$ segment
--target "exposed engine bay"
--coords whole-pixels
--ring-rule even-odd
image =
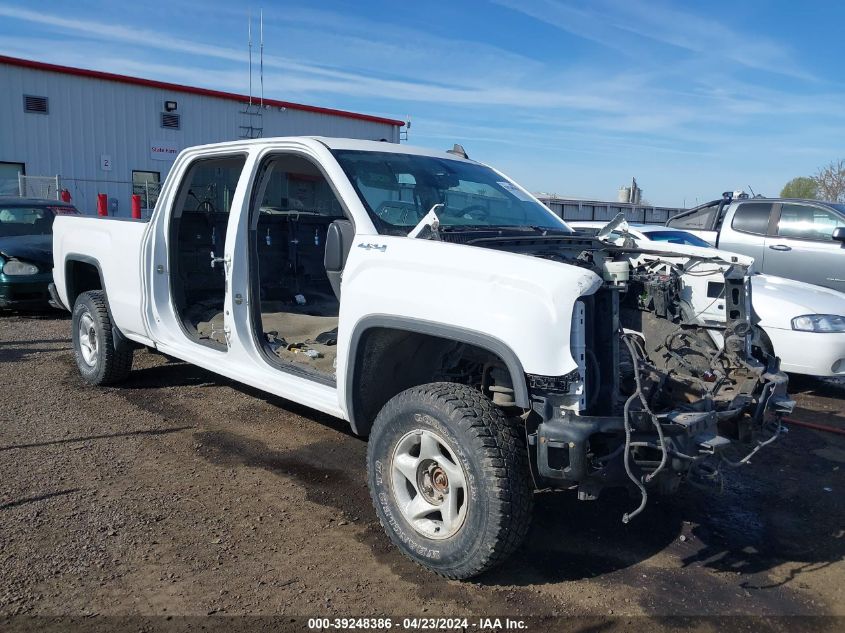
[[[745,465],[756,452],[779,437],[782,417],[795,406],[786,394],[787,376],[779,370],[779,360],[763,353],[752,307],[749,274],[751,260],[713,250],[670,245],[642,248],[633,239],[603,240],[601,233],[594,238],[579,236],[474,236],[465,243],[541,257],[592,270],[605,281],[598,290],[577,300],[572,318],[571,353],[579,368],[565,376],[528,376],[532,410],[524,418],[538,487],[577,488],[579,499],[594,500],[607,487],[629,486],[640,492],[640,506],[623,516],[626,523],[646,507],[649,487],[670,494],[684,481],[704,485],[719,485],[722,468]]]

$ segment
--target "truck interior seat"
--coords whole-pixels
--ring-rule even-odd
[[[319,295],[334,295],[324,264],[325,243],[329,225],[337,218],[296,212],[278,213],[262,212],[255,230],[261,300],[290,300],[305,291]]]
[[[336,345],[331,336],[321,336],[337,330],[340,305],[328,277],[324,262],[326,236],[330,225],[336,218],[313,213],[264,208],[261,212],[255,231],[256,257],[258,272],[262,332],[267,351],[282,361],[307,366],[329,377],[335,374]]]

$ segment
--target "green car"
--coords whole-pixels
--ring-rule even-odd
[[[52,225],[56,214],[78,214],[77,209],[69,204],[52,200],[40,200],[10,197],[0,197],[0,309],[39,309],[47,307],[50,303],[49,285],[52,281],[53,258],[52,253]]]

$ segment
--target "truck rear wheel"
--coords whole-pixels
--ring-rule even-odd
[[[368,448],[368,475],[370,492],[380,522],[390,539],[404,554],[423,566],[443,576],[460,579],[473,577],[503,562],[522,543],[530,524],[533,495],[523,435],[485,396],[469,386],[450,383],[434,383],[405,390],[390,400],[378,415],[371,431]]]
[[[105,293],[100,290],[83,292],[77,297],[72,314],[72,338],[76,363],[83,378],[88,382],[95,385],[113,384],[125,380],[131,369],[133,357],[133,350],[118,350],[115,346],[113,327],[109,313]]]

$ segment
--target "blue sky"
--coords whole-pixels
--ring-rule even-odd
[[[752,0],[675,3],[639,0],[511,0],[398,3],[377,0],[357,3],[290,0],[251,5],[254,16],[262,6],[265,18],[265,96],[412,120],[411,143],[442,149],[461,142],[472,157],[495,165],[532,190],[613,200],[617,189],[635,176],[651,204],[689,205],[717,197],[724,190],[750,187],[772,196],[793,176],[813,174],[822,164],[845,156],[845,83],[842,58],[845,3],[836,1],[798,2]],[[237,92],[246,92],[246,13],[250,4],[201,0],[131,2],[0,2],[0,51],[4,54]]]

